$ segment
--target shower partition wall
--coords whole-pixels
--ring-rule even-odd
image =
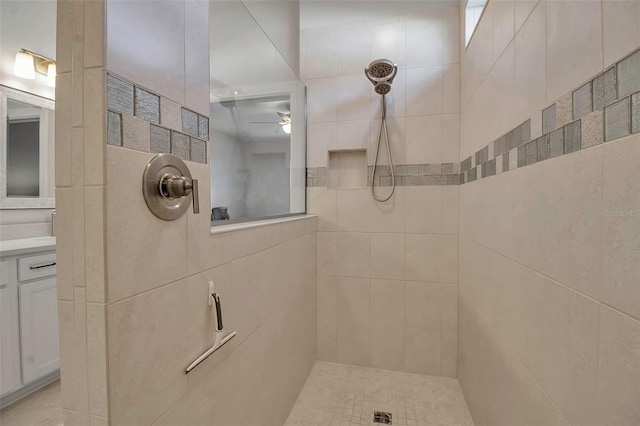
[[[306,144],[305,87],[269,38],[241,2],[213,2],[211,6],[211,43],[210,47],[211,105],[211,210],[213,225],[305,213],[305,148]]]

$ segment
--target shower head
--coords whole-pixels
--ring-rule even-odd
[[[374,90],[381,95],[385,95],[391,91],[391,84],[397,73],[397,65],[391,61],[386,59],[377,59],[369,64],[369,66],[364,70],[365,75],[374,86]]]

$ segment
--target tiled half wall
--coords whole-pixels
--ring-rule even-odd
[[[207,164],[207,142],[209,138],[209,118],[187,109],[165,97],[161,96],[113,74],[107,74],[107,144],[152,153],[171,153],[182,159]]]

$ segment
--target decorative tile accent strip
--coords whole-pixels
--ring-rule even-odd
[[[209,119],[206,117],[199,115],[198,118],[198,134],[199,138],[205,140],[209,140]]]
[[[182,133],[174,131],[171,131],[171,153],[184,160],[190,160],[190,137]]]
[[[467,171],[471,168],[472,164],[471,165],[472,161],[471,156],[466,159],[462,161],[461,166],[461,171],[463,172]]]
[[[550,158],[550,139],[549,135],[545,135],[540,137],[535,140],[537,147],[537,162],[546,160]]]
[[[158,124],[160,123],[160,97],[148,91],[136,86],[135,91],[135,116],[147,121]]]
[[[581,124],[579,120],[564,126],[565,148],[565,154],[571,153],[577,151],[581,149]]]
[[[327,187],[327,167],[317,167],[315,168],[307,168],[307,187]]]
[[[604,142],[604,137],[603,130],[604,126],[603,119],[603,111],[599,110],[591,113],[581,118],[581,125],[582,147],[585,148],[600,144]]]
[[[166,153],[170,152],[170,130],[152,124],[150,127],[150,137],[151,153]]]
[[[172,153],[185,160],[207,163],[207,142],[209,138],[209,121],[208,117],[197,114],[168,99],[155,94],[124,79],[107,73],[107,143],[141,151],[155,153]],[[189,134],[182,133],[183,128],[187,130]]]
[[[510,160],[510,152],[505,152],[502,156],[502,166],[501,173],[503,173],[510,170],[509,166]]]
[[[616,89],[616,68],[612,67],[601,74],[593,80],[593,111],[603,110],[605,105],[612,103],[617,98]]]
[[[531,138],[537,138],[543,135],[542,122],[542,112],[540,111],[538,112],[532,116],[530,120]]]
[[[630,134],[630,112],[629,108],[630,104],[629,98],[627,97],[612,104],[606,107],[604,112],[605,120],[605,141],[608,141],[626,136]]]
[[[197,137],[199,135],[198,120],[198,115],[194,112],[184,108],[182,108],[181,117],[182,115],[182,132],[189,135]]]
[[[205,164],[207,162],[206,153],[206,141],[194,138],[191,138],[191,161],[193,161]]]
[[[575,120],[579,119],[588,114],[592,111],[592,84],[593,83],[589,82],[573,92],[573,119]]]
[[[631,116],[632,128],[631,132],[635,134],[636,133],[640,132],[640,92],[639,92],[631,96]]]
[[[572,93],[568,93],[563,96],[556,101],[556,128],[563,126],[573,121],[573,114],[572,99],[573,101]]]
[[[560,156],[564,154],[564,128],[559,128],[549,134],[550,158],[554,158]]]
[[[542,134],[548,134],[556,128],[556,105],[554,104],[543,110],[542,115]]]
[[[150,126],[146,121],[134,116],[124,115],[122,117],[123,147],[146,152],[150,152]]]
[[[562,96],[552,105],[534,114],[531,118],[476,152],[461,162],[462,183],[466,183],[498,174],[574,152],[635,133],[640,133],[640,51],[639,49],[613,66],[593,78],[575,90]],[[478,167],[482,171],[478,177]]]
[[[122,146],[122,128],[121,115],[110,111],[107,111],[107,144],[117,146]]]
[[[107,108],[112,111],[132,115],[134,114],[134,88],[133,84],[107,73],[106,81],[107,93]]]
[[[621,98],[627,96],[640,90],[640,49],[619,62],[617,63],[618,93],[618,97]]]

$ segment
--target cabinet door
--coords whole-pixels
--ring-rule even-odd
[[[19,285],[21,359],[22,367],[22,382],[26,384],[47,374],[59,368],[58,326],[56,278],[50,278]]]
[[[18,324],[16,319],[13,314],[14,310],[14,305],[17,305],[17,298],[13,292],[11,287],[6,281],[0,280],[0,395],[4,395],[20,387],[19,376],[16,374],[19,369],[19,365],[16,354],[18,342],[16,338],[16,334]],[[0,269],[8,268],[8,264],[4,261],[0,263]]]

